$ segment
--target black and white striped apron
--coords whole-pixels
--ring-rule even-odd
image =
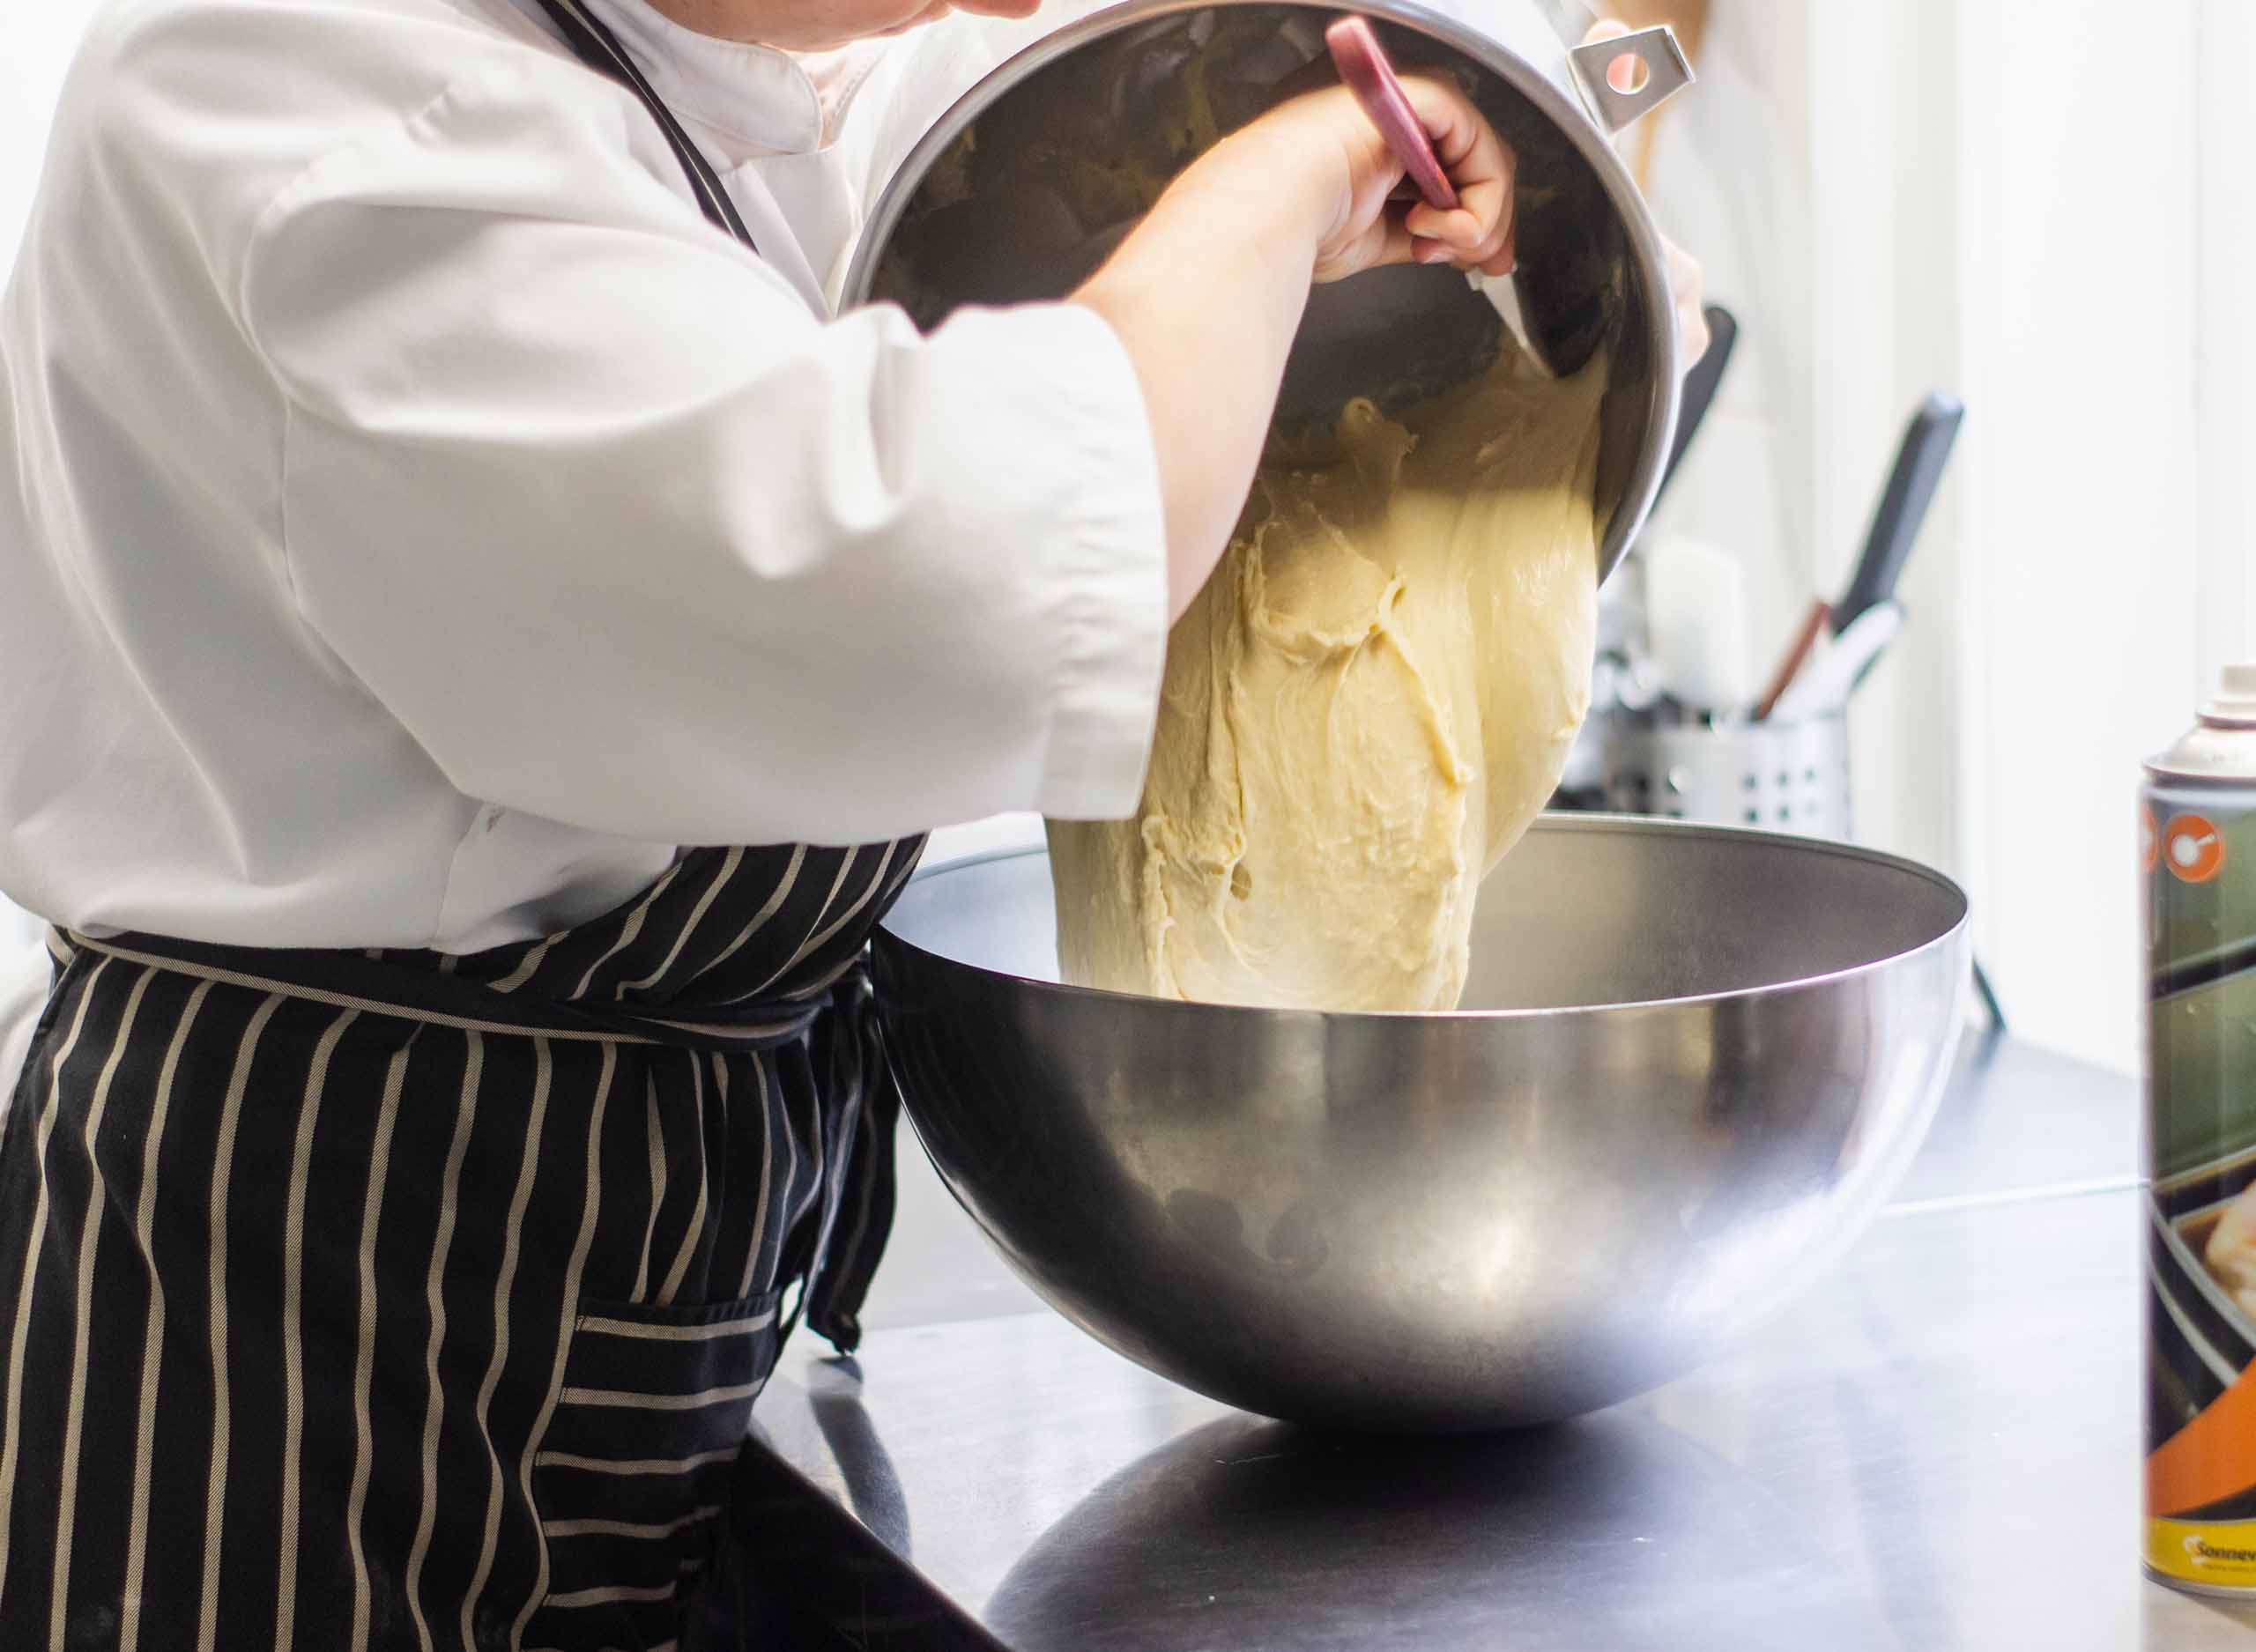
[[[146,936],[53,936],[56,978],[0,1136],[0,1649],[665,1648],[684,1636],[691,1582],[722,1559],[731,1468],[793,1312],[844,1349],[891,1218],[892,1105],[858,964],[869,930],[909,878],[921,844],[690,849],[639,899],[572,930],[481,953],[256,951]],[[544,0],[577,49],[650,104],[716,224],[744,233],[719,182],[597,22],[565,0]]]
[[[690,850],[641,898],[590,925],[482,954],[257,952],[145,937],[54,937],[58,974],[0,1139],[0,1648],[662,1648],[677,1640],[686,1581],[714,1559],[732,1462],[780,1341],[782,1296],[802,1281],[809,1322],[844,1346],[890,1216],[890,1097],[872,1046],[859,949],[916,862],[915,842],[842,851],[796,847]]]

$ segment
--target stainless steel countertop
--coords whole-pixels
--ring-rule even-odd
[[[1004,1646],[1014,1652],[1509,1648],[1517,1652],[1633,1652],[1636,1648],[2256,1648],[2256,1611],[2231,1612],[2144,1582],[2138,1573],[2140,1292],[2133,1082],[2007,1040],[1973,1040],[1923,1155],[1889,1209],[1822,1286],[1739,1351],[1646,1397],[1553,1430],[1477,1441],[1365,1441],[1310,1433],[1250,1418],[1153,1378],[1050,1314],[1009,1276],[908,1147],[901,1219],[857,1371],[796,1341],[759,1409],[746,1479],[784,1574],[871,1646]]]

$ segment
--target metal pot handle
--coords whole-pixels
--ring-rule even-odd
[[[1591,115],[1607,133],[1617,133],[1695,81],[1696,76],[1671,27],[1663,25],[1611,39],[1570,47],[1570,65]],[[1635,93],[1618,92],[1607,78],[1609,65],[1626,54],[1644,63],[1647,71],[1644,85]]]

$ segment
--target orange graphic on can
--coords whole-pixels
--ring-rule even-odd
[[[2223,868],[2226,854],[2224,837],[2216,825],[2206,816],[2185,812],[2172,818],[2163,835],[2163,857],[2174,877],[2188,884],[2204,884],[2215,878]]]

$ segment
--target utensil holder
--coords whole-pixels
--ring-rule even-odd
[[[1607,744],[1606,790],[1608,806],[1620,812],[1785,831],[1816,838],[1846,840],[1852,829],[1846,718],[1830,715],[1799,722],[1725,724],[1623,722]]]

